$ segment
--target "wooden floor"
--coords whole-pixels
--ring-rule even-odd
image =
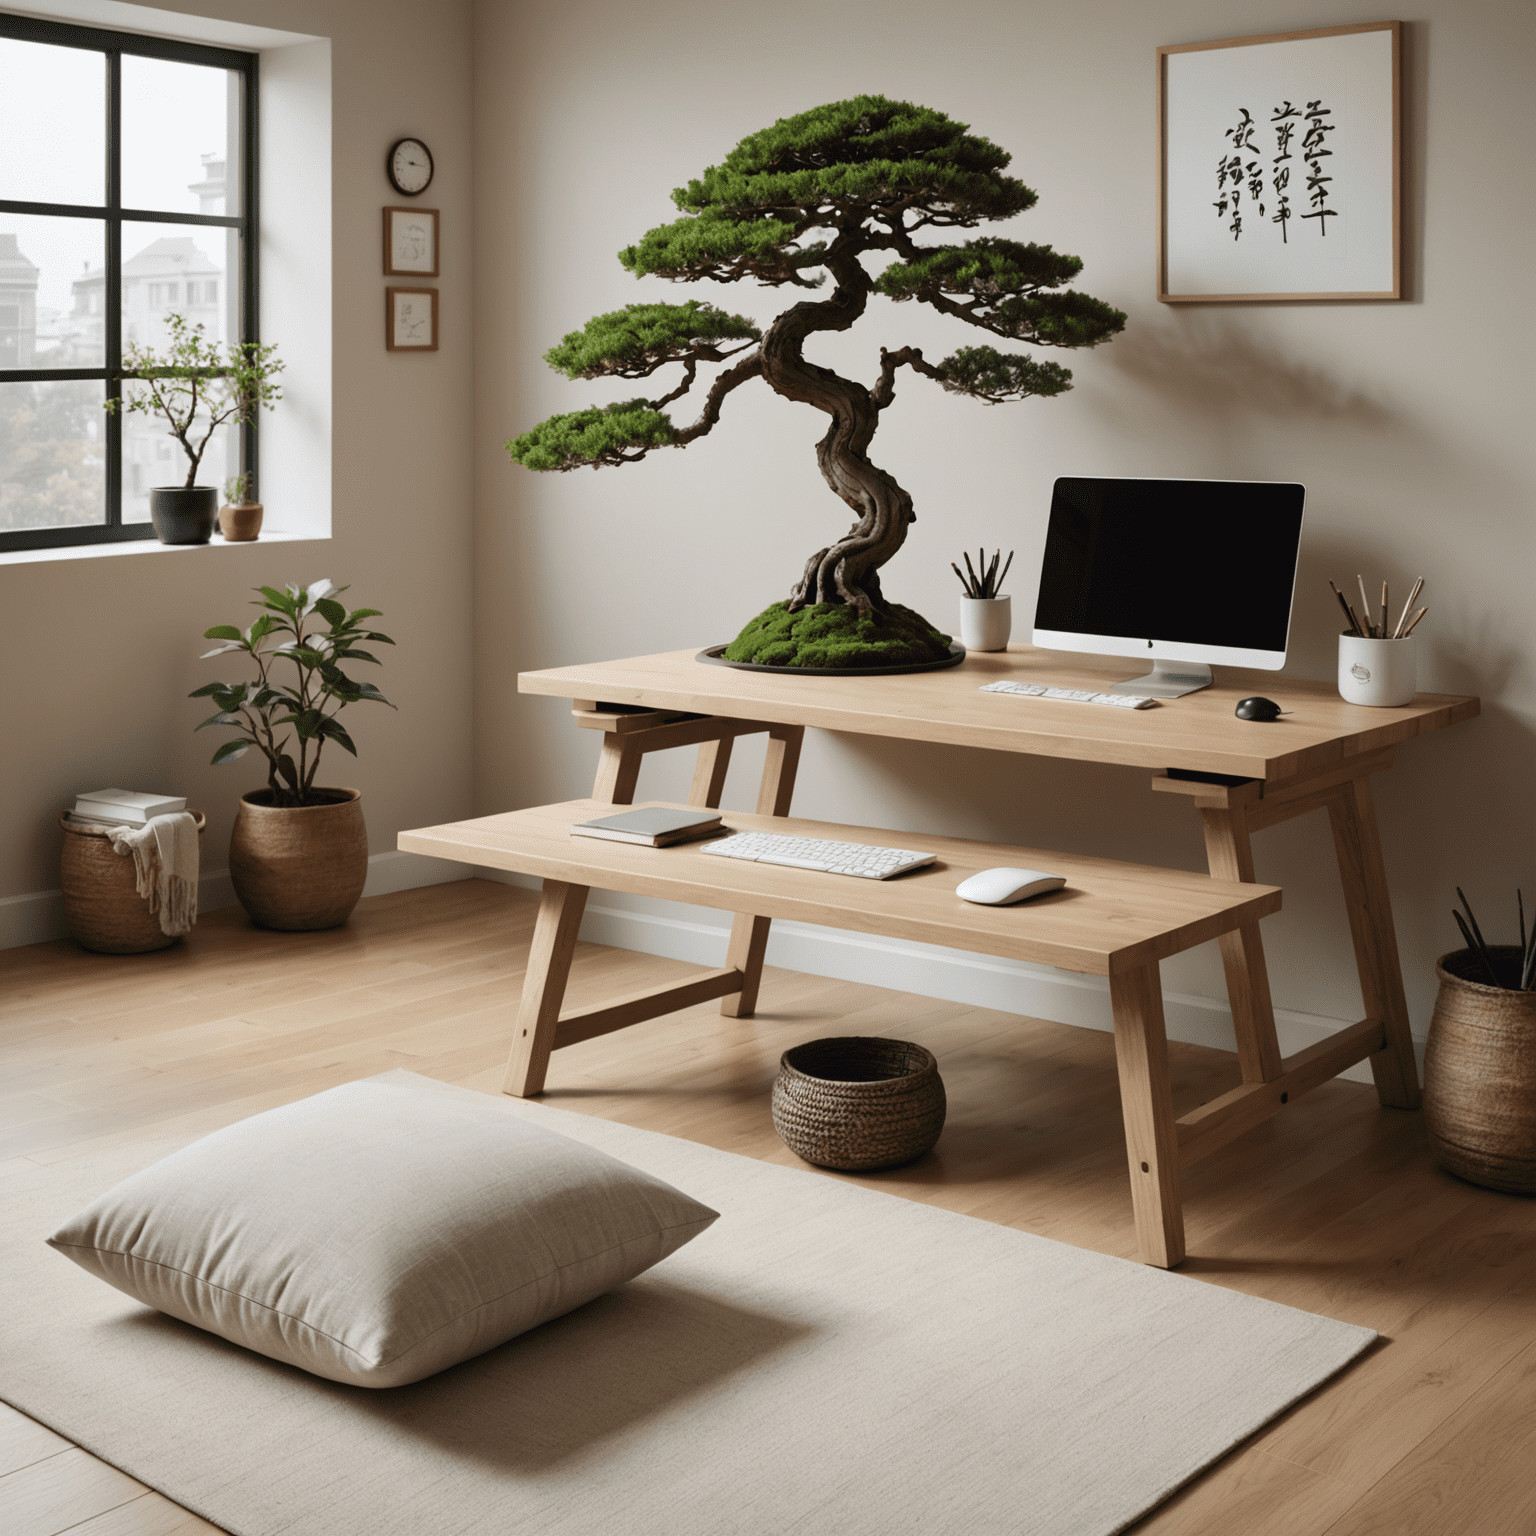
[[[1428,1156],[1421,1115],[1380,1109],[1370,1088],[1336,1080],[1253,1131],[1185,1179],[1191,1277],[1380,1330],[1387,1342],[1139,1524],[1138,1533],[1262,1536],[1531,1536],[1536,1516],[1536,1201],[1477,1189],[1440,1172]],[[0,954],[0,1156],[52,1163],[127,1141],[204,1131],[342,1082],[400,1066],[491,1093],[498,1090],[535,907],[528,892],[470,881],[365,901],[345,930],[301,936],[255,931],[237,910],[207,915],[187,946],[140,957],[88,956],[66,942]],[[920,1041],[939,1056],[951,1114],[938,1150],[908,1168],[859,1177],[897,1194],[1124,1257],[1134,1254],[1131,1212],[1110,1035],[770,969],[756,1019],[723,1020],[714,1002],[555,1054],[546,1102],[784,1164],[799,1165],[771,1131],[767,1099],[781,1051],[826,1033],[888,1034]],[[185,1536],[214,1528],[23,1416],[0,1406],[0,1529],[10,1536]],[[570,1006],[688,974],[679,962],[582,945],[574,969]],[[1237,1082],[1235,1056],[1177,1044],[1171,1048],[1175,1106],[1180,1114]]]

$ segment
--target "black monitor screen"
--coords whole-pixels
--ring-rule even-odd
[[[1035,628],[1069,633],[1282,652],[1286,646],[1304,501],[1304,486],[1286,483],[1063,477],[1055,482],[1035,620]]]

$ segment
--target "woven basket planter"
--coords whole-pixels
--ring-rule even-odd
[[[230,876],[238,901],[257,924],[277,930],[309,932],[343,925],[360,899],[368,873],[368,841],[358,790],[347,788],[316,790],[327,802],[298,808],[271,807],[269,790],[250,791],[241,798],[231,836]]]
[[[148,898],[137,893],[134,857],[116,855],[105,831],[90,830],[60,814],[59,823],[65,835],[61,855],[60,879],[65,919],[70,935],[84,948],[102,953],[123,954],[141,953],[167,948],[178,941],[161,930],[158,915],[150,913]],[[207,820],[201,812],[193,811],[201,846]]]
[[[1426,1052],[1423,1109],[1434,1155],[1445,1168],[1468,1181],[1500,1191],[1536,1193],[1536,995],[1472,979],[1485,973],[1472,951],[1460,950],[1443,956],[1436,966],[1440,987]],[[1517,946],[1488,946],[1497,970],[1517,980],[1520,952]]]
[[[837,1037],[807,1043],[784,1052],[771,1100],[774,1129],[791,1149],[811,1164],[846,1171],[871,1170],[907,1163],[931,1149],[939,1138],[946,1116],[946,1095],[934,1056],[918,1044],[874,1037]]]

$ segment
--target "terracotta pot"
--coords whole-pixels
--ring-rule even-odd
[[[1487,975],[1471,950],[1460,950],[1443,956],[1437,965],[1440,988],[1426,1051],[1423,1109],[1434,1155],[1446,1169],[1468,1181],[1502,1191],[1536,1193],[1536,994],[1471,978]],[[1502,980],[1518,981],[1519,947],[1488,946]]]
[[[143,953],[166,948],[178,941],[161,930],[158,915],[150,913],[148,898],[137,894],[134,857],[116,855],[105,832],[91,830],[61,814],[59,823],[65,834],[61,856],[60,876],[65,920],[70,934],[84,948],[101,953],[124,954]],[[201,812],[192,811],[201,844],[207,821]]]
[[[368,867],[367,837],[358,789],[336,788],[314,791],[330,802],[297,808],[273,807],[269,790],[252,791],[242,796],[232,833],[229,859],[231,880],[239,902],[258,925],[279,930],[304,931],[336,927],[345,922],[362,894]]]
[[[229,542],[256,541],[262,525],[264,509],[262,503],[242,503],[237,505],[227,504],[220,507],[218,513],[219,528],[225,540]]]

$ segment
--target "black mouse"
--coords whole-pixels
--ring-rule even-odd
[[[1235,709],[1236,718],[1259,722],[1274,722],[1282,712],[1275,702],[1263,696],[1252,696],[1239,701]]]

